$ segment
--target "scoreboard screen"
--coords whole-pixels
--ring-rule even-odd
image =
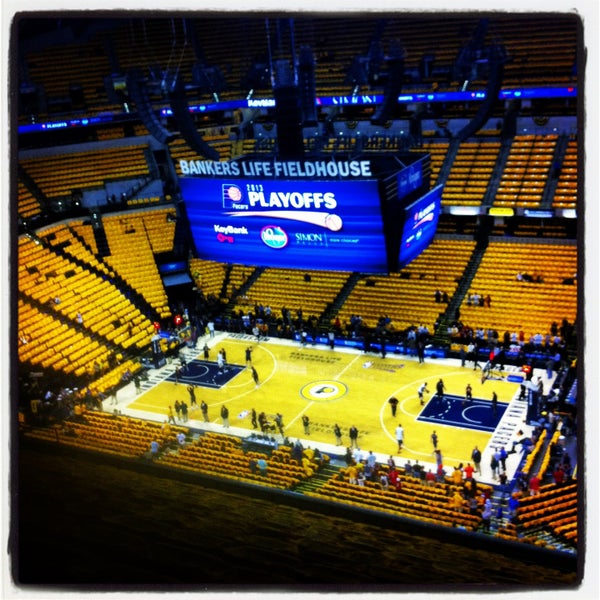
[[[380,199],[377,180],[339,180],[321,181],[278,179],[197,178],[189,177],[179,179],[181,193],[185,203],[196,251],[200,258],[222,262],[286,268],[336,270],[387,273],[388,268]]]
[[[442,185],[436,187],[404,209],[404,223],[400,241],[400,246],[398,263],[400,269],[407,265],[425,250],[433,239],[436,232],[441,206]]]

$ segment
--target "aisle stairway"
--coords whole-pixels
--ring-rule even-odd
[[[313,492],[322,486],[334,475],[340,471],[340,467],[332,464],[327,464],[320,469],[316,474],[298,484],[294,489],[295,492],[303,493],[308,492]]]

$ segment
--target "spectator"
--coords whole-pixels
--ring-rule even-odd
[[[465,500],[463,496],[459,490],[456,490],[451,499],[450,504],[453,509],[458,512],[463,512],[465,508]]]
[[[535,474],[530,478],[529,483],[529,487],[530,495],[532,496],[539,495],[540,491],[540,483],[541,483],[540,479],[537,474]]]
[[[367,465],[372,469],[374,469],[376,465],[376,457],[371,450],[369,453],[367,457]]]
[[[479,505],[476,497],[472,497],[468,502],[469,512],[469,514],[474,515],[478,515],[479,513]]]
[[[358,484],[358,469],[356,465],[355,464],[351,464],[348,469],[349,484],[350,483],[355,485]]]
[[[489,533],[491,520],[493,513],[493,509],[491,499],[487,498],[484,502],[484,505],[482,513],[482,519],[483,529],[485,533]]]
[[[452,473],[452,481],[454,485],[460,485],[462,484],[463,476],[463,472],[461,468],[459,467],[455,467]]]
[[[384,490],[388,490],[389,488],[389,480],[388,475],[384,472],[382,472],[380,476],[380,481],[381,489]]]
[[[401,482],[398,471],[395,469],[393,469],[388,472],[388,478],[390,483],[394,488],[396,491],[400,491],[401,487]]]
[[[421,474],[423,470],[422,464],[421,466],[418,461],[419,460],[415,460],[415,462],[412,467],[412,473],[414,477],[421,478]]]
[[[474,471],[475,471],[474,467],[469,463],[467,463],[463,470],[464,471],[465,479],[472,479]]]
[[[158,455],[160,448],[159,444],[157,440],[153,440],[150,445],[150,454],[152,459],[156,458]]]
[[[363,458],[363,454],[359,447],[356,447],[353,453],[353,458],[355,463],[358,464],[362,464]]]
[[[564,482],[565,476],[565,472],[563,469],[562,465],[559,464],[554,471],[553,474],[554,483],[559,486],[563,484]]]
[[[517,514],[517,510],[519,506],[519,495],[515,491],[510,497],[508,503],[509,516],[512,522],[516,518]]]
[[[443,483],[445,479],[446,473],[445,471],[442,463],[439,463],[437,467],[436,475],[437,479],[438,482]]]
[[[501,447],[499,453],[499,461],[503,472],[505,473],[506,471],[506,461],[508,454],[505,448],[506,447]]]
[[[266,460],[262,457],[257,460],[257,465],[259,469],[260,473],[261,476],[266,477],[267,475],[267,464]]]

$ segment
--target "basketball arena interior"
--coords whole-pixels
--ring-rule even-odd
[[[239,13],[61,14],[17,14],[11,26],[10,345],[11,495],[10,572],[14,586],[23,590],[122,589],[247,591],[269,589],[337,592],[577,589],[585,577],[586,544],[582,310],[585,28],[574,13],[376,13],[348,15]]]

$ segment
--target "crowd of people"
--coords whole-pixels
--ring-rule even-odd
[[[480,529],[489,534],[493,517],[498,527],[504,524],[506,519],[515,521],[519,502],[509,501],[503,496],[494,502],[492,498],[493,486],[478,484],[475,475],[480,469],[481,456],[477,447],[474,448],[475,466],[470,463],[457,465],[449,475],[443,470],[442,463],[438,462],[438,469],[434,472],[431,467],[420,464],[418,460],[407,460],[402,466],[398,466],[394,457],[390,456],[385,464],[379,463],[372,451],[365,453],[356,448],[353,452],[348,446],[345,457],[347,467],[342,473],[350,484],[364,487],[369,482],[383,490],[393,490],[399,493],[403,492],[403,482],[418,482],[425,487],[440,485],[445,491],[449,508],[459,514],[466,513],[480,517]],[[409,485],[407,493],[413,495]],[[505,505],[509,511],[504,514]]]

